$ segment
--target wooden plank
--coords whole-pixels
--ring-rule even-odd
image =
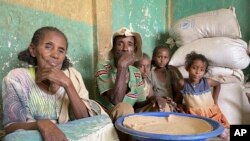
[[[97,30],[96,34],[97,38],[97,49],[98,55],[97,53],[98,58],[97,62],[107,59],[107,53],[110,49],[110,41],[112,33],[112,0],[96,0],[96,4],[95,2],[96,8],[96,24]]]
[[[167,16],[168,14],[167,18],[168,22],[167,20],[167,28],[165,29],[169,30],[171,27],[173,23],[173,1],[172,0],[168,0],[168,11]]]

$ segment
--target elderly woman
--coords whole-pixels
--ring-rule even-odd
[[[18,68],[11,70],[3,80],[3,104],[4,118],[3,122],[4,128],[7,134],[11,133],[19,129],[30,130],[38,130],[45,141],[53,141],[51,140],[61,141],[68,140],[64,133],[56,124],[67,123],[69,120],[86,118],[95,115],[106,114],[96,102],[89,99],[87,89],[86,89],[80,73],[72,67],[70,62],[66,55],[68,48],[68,44],[66,36],[59,29],[52,27],[42,27],[35,32],[28,48],[18,54],[18,59],[27,63],[31,66],[27,68]]]

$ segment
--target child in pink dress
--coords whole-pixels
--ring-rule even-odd
[[[209,62],[202,54],[197,54],[194,52],[189,53],[186,57],[185,67],[189,74],[189,78],[185,79],[181,79],[179,82],[179,92],[180,92],[177,96],[177,103],[182,105],[181,106],[186,112],[192,114],[210,118],[219,122],[223,125],[225,129],[223,134],[220,137],[226,140],[229,140],[229,124],[227,120],[221,111],[217,103],[220,90],[220,83],[217,81],[204,77],[204,76],[208,70]],[[185,106],[183,106],[183,101],[184,99]]]

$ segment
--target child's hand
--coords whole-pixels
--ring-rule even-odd
[[[177,106],[178,110],[182,112],[183,114],[185,111],[185,106],[182,104],[177,104]]]
[[[159,112],[160,111],[163,111],[165,107],[167,102],[165,98],[163,98],[160,96],[153,96],[150,100],[153,105],[153,107],[158,107]]]

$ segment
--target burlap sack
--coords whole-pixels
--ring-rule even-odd
[[[228,9],[222,9],[206,12],[200,13],[187,17],[183,18],[176,22],[173,26],[169,31],[169,34],[171,38],[169,38],[167,42],[170,43],[172,42],[169,42],[173,39],[178,47],[185,45],[193,41],[201,38],[220,37],[220,36],[234,38],[241,38],[241,33],[239,24],[235,13],[235,9],[234,8],[230,8]]]

